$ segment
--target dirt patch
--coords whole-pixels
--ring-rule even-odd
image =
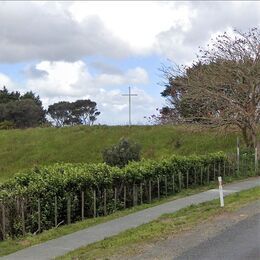
[[[26,240],[22,240],[18,243],[21,244],[23,246],[30,246],[31,242],[30,244],[30,241]]]

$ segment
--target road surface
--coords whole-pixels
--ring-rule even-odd
[[[189,250],[185,252],[180,256],[174,259],[179,260],[225,260],[249,260],[260,259],[260,213],[241,221],[234,225],[215,237],[208,240]]]

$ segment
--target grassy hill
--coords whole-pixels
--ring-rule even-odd
[[[101,162],[102,158],[101,151],[106,147],[118,142],[121,137],[126,137],[142,144],[142,157],[157,159],[174,153],[183,155],[194,154],[203,154],[221,150],[227,152],[235,151],[236,138],[237,133],[233,131],[224,132],[219,129],[207,129],[200,127],[191,126],[187,127],[183,126],[134,126],[130,128],[126,126],[95,126],[91,127],[83,126],[78,126],[67,128],[42,128],[19,130],[4,130],[0,131],[0,182],[10,178],[16,172],[38,165],[45,165],[57,162]]]

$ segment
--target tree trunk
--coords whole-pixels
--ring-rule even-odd
[[[247,148],[251,148],[252,149],[256,147],[256,128],[255,130],[254,126],[248,127],[249,126],[245,126],[241,127],[241,129],[243,137],[245,143]]]

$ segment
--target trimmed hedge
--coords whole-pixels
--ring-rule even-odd
[[[197,185],[202,185],[216,179],[219,174],[223,173],[224,167],[228,165],[226,155],[220,152],[203,156],[175,156],[159,161],[147,160],[143,160],[139,162],[131,162],[125,168],[112,167],[105,164],[56,164],[52,166],[42,167],[33,169],[24,173],[18,174],[11,180],[5,183],[0,186],[0,198],[5,207],[6,225],[6,233],[10,236],[18,236],[22,234],[22,228],[21,215],[24,207],[26,232],[35,233],[38,228],[38,199],[40,199],[41,217],[41,230],[50,228],[54,226],[55,196],[57,199],[58,223],[62,222],[66,223],[67,215],[67,207],[68,197],[71,204],[70,207],[71,221],[73,222],[81,219],[81,199],[82,191],[84,191],[84,199],[85,217],[92,217],[94,213],[93,196],[95,190],[96,202],[96,216],[112,213],[114,210],[134,206],[134,195],[138,201],[149,202],[149,196],[153,198],[180,191],[180,189]],[[103,201],[106,193],[106,203]],[[0,223],[0,233],[3,228]],[[151,189],[151,195],[148,194]],[[0,208],[0,217],[2,213]],[[148,186],[150,181],[151,187]],[[22,201],[24,206],[22,209]]]

